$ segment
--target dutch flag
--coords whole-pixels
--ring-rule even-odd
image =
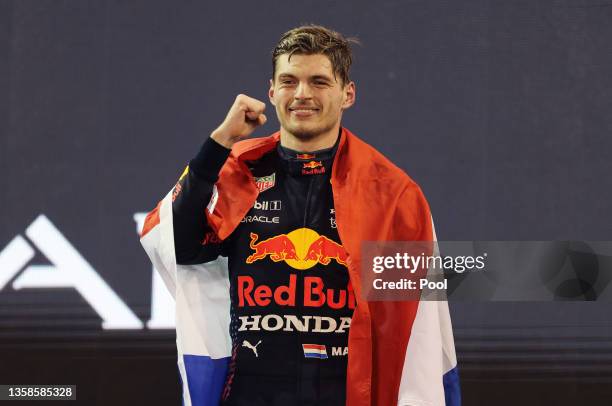
[[[325,345],[311,344],[302,344],[303,349],[305,358],[310,358],[327,359],[328,357]]]

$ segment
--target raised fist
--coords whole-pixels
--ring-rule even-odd
[[[211,135],[214,140],[227,148],[231,148],[235,142],[247,137],[259,126],[263,125],[268,120],[263,113],[266,107],[265,103],[240,93],[236,98],[225,119],[221,124]]]

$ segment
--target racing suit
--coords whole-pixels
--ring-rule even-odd
[[[220,255],[228,257],[231,307],[230,334],[232,341],[232,355],[221,401],[222,405],[344,405],[346,400],[346,381],[348,332],[355,301],[346,266],[347,255],[338,237],[330,179],[331,168],[338,143],[330,149],[302,154],[279,145],[257,160],[246,162],[259,190],[257,201],[230,236],[222,241],[218,239],[202,214],[206,207],[215,203],[215,183],[230,151],[208,138],[175,187],[172,206],[176,259],[178,264],[189,265],[212,261]]]

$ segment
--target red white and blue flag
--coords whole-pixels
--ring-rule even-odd
[[[328,357],[325,345],[311,344],[302,344],[303,349],[305,358],[310,358],[327,359]]]

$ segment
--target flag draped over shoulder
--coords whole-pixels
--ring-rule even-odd
[[[332,170],[332,187],[337,226],[341,241],[348,254],[348,271],[357,301],[349,332],[347,380],[347,405],[354,406],[376,405],[453,406],[460,404],[460,393],[452,331],[447,303],[418,301],[369,302],[361,298],[360,258],[362,241],[433,241],[435,237],[428,205],[419,187],[403,172],[370,146],[343,128]],[[147,216],[141,235],[142,244],[176,301],[176,319],[178,362],[185,405],[218,405],[231,354],[229,281],[226,259],[221,258],[205,264],[185,266],[176,264],[172,224],[172,191]],[[209,224],[221,240],[229,236],[255,202],[258,192],[244,161],[256,159],[275,147],[280,137],[277,133],[269,137],[248,140],[236,144],[221,172],[210,204],[205,212]]]
[[[176,320],[178,363],[183,391],[183,400],[185,405],[218,405],[231,354],[231,341],[229,333],[230,313],[229,284],[227,262],[223,256],[209,263],[196,265],[176,265],[174,246],[172,214],[172,193],[169,193],[147,217],[141,238],[141,242],[153,264],[174,297],[176,305]]]

